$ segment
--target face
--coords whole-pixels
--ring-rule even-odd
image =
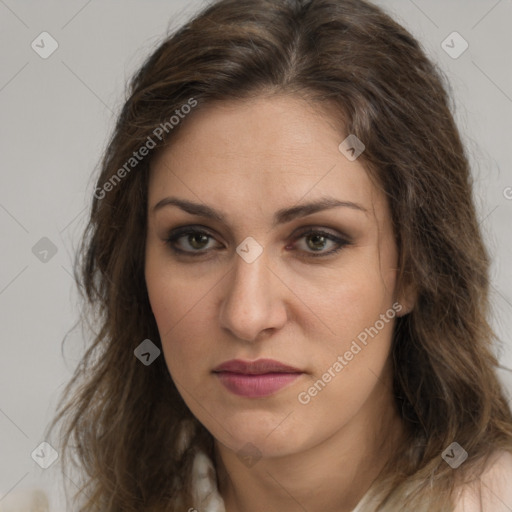
[[[380,388],[389,366],[392,326],[403,305],[395,293],[397,257],[389,210],[382,192],[373,184],[359,159],[351,161],[337,148],[347,135],[340,134],[326,111],[295,97],[277,96],[241,102],[219,102],[203,106],[182,123],[178,136],[152,162],[148,193],[148,233],[146,243],[145,276],[151,305],[161,337],[164,358],[177,388],[193,414],[222,445],[237,451],[250,442],[265,456],[286,455],[313,447],[330,437],[354,419],[366,407],[373,407],[372,397]],[[247,363],[269,358],[297,371],[271,366],[234,366],[215,372],[222,363],[235,360]]]

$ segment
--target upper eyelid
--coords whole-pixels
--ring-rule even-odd
[[[315,233],[320,232],[324,233],[333,237],[339,238],[350,241],[351,237],[344,233],[334,228],[326,227],[328,226],[323,227],[318,224],[295,229],[295,233],[289,236],[296,238],[303,236],[311,232]],[[176,238],[192,233],[203,233],[212,238],[216,238],[216,235],[212,233],[212,229],[198,225],[182,225],[184,226],[179,226],[168,231],[168,235],[166,239],[173,237]],[[337,233],[330,232],[329,230],[337,231]]]
[[[347,232],[342,228],[332,225],[330,226],[321,222],[319,223],[314,223],[304,226],[299,226],[293,229],[293,232],[301,231],[300,232],[311,230],[320,231],[333,231],[336,233],[330,233],[336,236],[350,238]],[[216,229],[202,224],[184,223],[166,230],[169,234],[173,234],[178,231],[182,231],[185,233],[188,231],[196,231],[205,232],[214,236],[215,236]]]

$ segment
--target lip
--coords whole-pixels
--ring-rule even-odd
[[[214,369],[213,372],[224,386],[231,392],[237,395],[252,398],[260,398],[272,395],[286,386],[301,376],[304,372],[294,367],[269,359],[261,359],[254,361],[231,360],[223,363]]]
[[[258,375],[272,373],[304,373],[299,369],[271,359],[260,359],[253,361],[245,361],[238,359],[234,359],[225,362],[216,367],[213,371],[216,372],[227,372],[251,375]]]

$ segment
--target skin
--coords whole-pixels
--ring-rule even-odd
[[[309,389],[350,348],[352,341],[398,301],[403,306],[399,316],[411,309],[411,297],[397,295],[397,252],[389,209],[383,193],[372,183],[360,158],[350,162],[337,148],[344,138],[328,111],[294,96],[277,95],[236,102],[229,101],[205,104],[185,118],[176,137],[152,162],[148,192],[148,231],[146,243],[145,275],[151,305],[160,333],[165,361],[177,387],[191,411],[215,438],[218,485],[228,511],[352,511],[393,451],[399,449],[404,430],[392,397],[390,351],[394,319],[388,322],[308,404],[299,403],[298,394]],[[258,399],[237,396],[228,391],[211,371],[219,364],[235,358],[250,361],[269,357],[302,370],[304,374],[272,396]],[[345,207],[328,209],[272,227],[272,217],[277,210],[313,201],[325,196],[360,204],[366,211]],[[171,204],[155,210],[154,206],[168,195],[205,204],[223,213],[225,222],[192,215]],[[182,236],[175,244],[184,251],[204,253],[198,257],[174,254],[166,240],[171,230],[184,225],[206,230],[211,238]],[[309,226],[350,240],[337,254],[313,257],[336,248],[338,243],[301,234]],[[237,254],[236,247],[250,235],[264,248],[262,254],[250,264]],[[262,457],[253,465],[244,464],[237,454],[248,442],[255,446]]]

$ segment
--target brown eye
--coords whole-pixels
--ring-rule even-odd
[[[192,234],[188,235],[187,240],[188,242],[191,246],[192,247],[196,249],[203,249],[205,244],[208,242],[209,236],[203,233],[195,233],[197,234]]]
[[[168,236],[165,242],[171,247],[171,249],[177,253],[181,253],[193,256],[197,256],[202,255],[208,252],[207,247],[209,240],[214,238],[210,234],[203,230],[193,229],[189,227],[175,230]]]
[[[316,251],[317,250],[321,250],[326,247],[325,246],[328,241],[327,237],[317,234],[313,234],[315,235],[309,235],[309,236],[305,238],[307,239],[312,243],[308,243],[308,247]]]
[[[351,243],[347,240],[327,232],[316,230],[311,230],[302,233],[296,240],[304,239],[308,240],[305,244],[306,248],[304,250],[309,256],[318,257],[330,255],[338,252],[345,246]],[[331,244],[332,250],[322,251]]]

